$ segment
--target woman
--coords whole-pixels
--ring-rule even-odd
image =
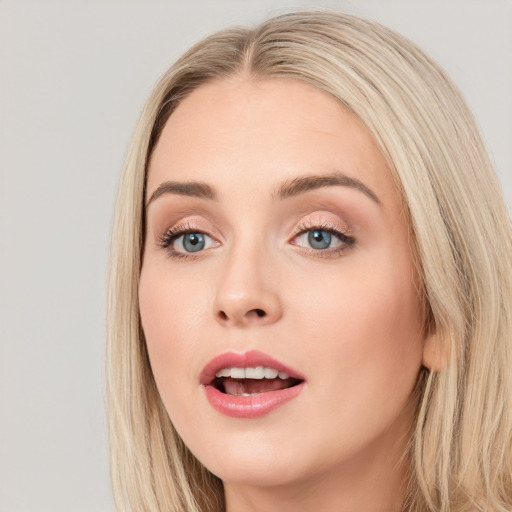
[[[110,281],[108,375],[113,482],[120,510],[242,511],[247,510],[434,511],[509,510],[512,502],[511,429],[512,238],[508,213],[474,121],[458,91],[437,65],[406,39],[378,24],[342,14],[305,12],[273,18],[253,30],[236,29],[219,32],[195,46],[166,73],[153,92],[137,125],[120,187],[113,238]]]

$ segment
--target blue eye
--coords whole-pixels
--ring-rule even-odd
[[[312,230],[308,232],[308,242],[311,247],[318,250],[323,250],[329,248],[331,244],[332,238],[331,233],[324,230],[320,230],[316,229],[317,230]]]
[[[185,231],[180,227],[179,227],[164,234],[160,239],[160,246],[168,251],[170,256],[185,256],[191,253],[197,253],[210,248],[219,244],[214,239],[203,232],[195,231]]]
[[[205,248],[205,236],[201,233],[188,233],[181,236],[183,237],[181,242],[183,247],[185,251],[190,252],[197,252]]]
[[[180,253],[196,253],[212,247],[215,243],[211,237],[201,232],[188,232],[174,235],[169,246],[172,246],[172,251]]]
[[[319,254],[333,256],[337,255],[354,246],[355,242],[354,238],[334,228],[308,227],[298,227],[298,233],[291,243],[315,254]]]

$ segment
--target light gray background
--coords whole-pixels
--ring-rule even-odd
[[[447,69],[462,89],[475,112],[500,175],[508,202],[512,206],[512,0],[436,0],[272,1],[268,0],[110,1],[0,1],[0,460],[0,512],[105,512],[113,510],[109,488],[103,390],[104,314],[104,288],[109,235],[115,192],[125,152],[136,117],[155,80],[183,50],[211,31],[233,24],[252,23],[294,7],[323,6],[367,16],[395,28],[421,45]]]

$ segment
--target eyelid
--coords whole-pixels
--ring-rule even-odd
[[[155,226],[155,240],[157,243],[169,234],[173,234],[191,232],[198,232],[206,234],[217,241],[221,241],[221,233],[215,221],[208,215],[202,213],[185,211],[176,216],[170,215],[161,221],[159,227]]]
[[[305,219],[300,222],[293,228],[294,236],[302,233],[306,231],[317,229],[324,230],[335,233],[339,233],[347,237],[352,237],[352,233],[350,227],[345,223],[340,221],[338,222],[324,216],[320,217],[316,216],[312,218],[310,217]]]
[[[191,220],[187,220],[175,224],[163,231],[157,238],[157,245],[166,251],[170,257],[181,258],[197,258],[202,256],[202,254],[210,249],[220,245],[218,238],[211,233],[212,229],[205,229],[205,227],[201,226],[202,222],[194,222]],[[195,252],[178,251],[172,247],[173,243],[181,237],[190,233],[200,233],[211,239],[214,246]]]
[[[350,228],[345,224],[340,222],[336,222],[328,218],[322,217],[315,221],[313,217],[302,221],[294,227],[292,236],[289,241],[290,244],[296,246],[302,251],[309,255],[319,258],[335,258],[340,256],[355,245],[356,240],[352,234]],[[318,230],[327,232],[333,235],[339,239],[341,243],[337,246],[324,249],[317,249],[310,247],[306,247],[293,242],[301,236],[313,230]]]

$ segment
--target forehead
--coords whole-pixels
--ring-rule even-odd
[[[228,79],[209,82],[195,90],[179,104],[165,125],[150,162],[147,190],[149,194],[161,183],[167,180],[200,181],[230,188],[238,179],[242,179],[256,190],[262,187],[276,187],[281,181],[303,175],[338,171],[356,178],[382,193],[396,194],[391,174],[381,153],[368,131],[356,116],[350,112],[333,96],[302,81],[291,79],[271,79],[257,82],[237,76]]]

